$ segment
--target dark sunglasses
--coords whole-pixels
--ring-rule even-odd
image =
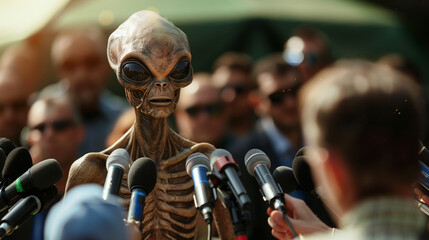
[[[218,104],[214,104],[202,106],[193,106],[185,109],[185,110],[189,116],[194,117],[201,113],[205,112],[206,113],[210,116],[217,116],[222,112],[223,108],[222,104],[216,103]]]
[[[30,129],[33,130],[37,130],[43,133],[46,129],[48,127],[52,128],[55,132],[60,132],[65,130],[75,125],[75,122],[71,120],[57,120],[59,121],[54,121],[46,123],[42,123],[35,126]]]
[[[283,101],[286,96],[296,97],[297,92],[301,86],[301,83],[290,88],[284,89],[282,89],[271,94],[268,97],[270,100],[272,104],[279,104]]]

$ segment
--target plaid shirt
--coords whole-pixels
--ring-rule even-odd
[[[364,240],[409,240],[418,239],[427,226],[427,218],[417,207],[415,200],[411,199],[393,198],[384,197],[382,198],[376,198],[367,200],[360,204],[349,212],[343,219],[341,230],[336,230],[334,234],[318,234],[302,238],[306,240],[311,239],[331,239]]]

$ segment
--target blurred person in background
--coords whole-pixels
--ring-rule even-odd
[[[100,151],[106,147],[106,141],[107,137],[120,114],[129,106],[124,99],[114,95],[105,88],[110,71],[106,55],[106,45],[107,39],[101,30],[97,28],[74,28],[61,31],[55,38],[52,44],[51,52],[53,65],[60,80],[59,82],[48,86],[41,91],[40,96],[57,92],[70,94],[79,111],[86,130],[85,138],[79,149],[78,158],[86,153],[91,152]]]
[[[17,146],[27,146],[26,139],[22,137],[22,133],[26,125],[30,103],[32,96],[39,88],[43,77],[44,66],[41,60],[41,50],[34,39],[27,39],[7,48],[1,57],[0,62],[0,137],[5,137],[9,139]],[[32,233],[33,217],[23,224],[12,234],[4,237],[5,240],[22,240],[31,239],[34,234]],[[0,215],[1,219],[8,212],[4,210]]]
[[[28,131],[27,140],[30,147],[30,152],[33,161],[33,165],[43,160],[50,158],[56,159],[60,165],[63,171],[63,176],[61,180],[56,183],[59,195],[63,195],[68,174],[71,164],[77,159],[78,149],[84,138],[85,134],[85,130],[78,111],[71,98],[67,95],[55,96],[39,99],[31,105],[28,115]]]
[[[195,73],[191,84],[185,88],[181,89],[180,96],[174,115],[179,134],[188,139],[197,142],[207,142],[212,144],[218,148],[228,148],[231,140],[227,134],[227,112],[225,111],[223,102],[222,102],[219,89],[213,85],[211,75],[207,73]]]
[[[245,151],[251,148],[258,148],[265,152],[270,156],[271,155],[272,168],[279,166],[290,166],[297,150],[303,145],[302,140],[296,95],[303,82],[299,70],[285,62],[280,53],[275,53],[267,56],[258,61],[254,70],[254,76],[258,85],[257,93],[259,98],[256,110],[260,118],[257,123],[256,131],[243,142],[239,144],[241,149]],[[238,154],[243,156],[245,154]]]
[[[331,64],[333,60],[329,38],[321,31],[315,27],[307,26],[301,26],[294,30],[291,37],[285,42],[283,56],[286,62],[293,66],[298,66],[298,67],[302,73],[302,80],[305,82],[317,73],[317,72]]]
[[[226,52],[219,57],[214,63],[212,80],[214,85],[220,89],[222,100],[223,100],[228,117],[228,133],[236,139],[241,139],[246,137],[253,129],[257,118],[254,110],[255,104],[255,99],[252,93],[256,87],[256,83],[252,80],[253,61],[249,56],[243,53],[233,52]]]
[[[252,200],[252,221],[251,225],[248,229],[248,235],[249,239],[270,239],[274,238],[270,234],[270,229],[265,218],[266,214],[266,204],[263,200],[256,179],[247,172],[244,162],[245,154],[251,149],[255,148],[261,150],[269,156],[271,163],[270,171],[272,172],[279,166],[286,166],[291,167],[295,154],[303,144],[302,142],[296,94],[302,84],[302,80],[300,72],[297,68],[290,65],[284,61],[281,53],[274,53],[264,57],[256,63],[253,73],[258,85],[257,93],[259,98],[256,110],[260,118],[257,123],[254,131],[246,138],[241,141],[235,143],[231,148],[231,152],[239,165],[242,173],[242,180],[247,189]],[[295,196],[304,197],[303,192],[294,192]]]
[[[28,102],[30,96],[29,85],[26,85],[19,76],[20,75],[9,69],[0,69],[0,137],[4,137],[10,139],[15,145],[20,146],[24,143],[21,140],[21,131],[26,125],[29,106]]]
[[[57,160],[63,172],[63,176],[56,184],[58,191],[58,201],[64,194],[69,171],[71,165],[77,158],[78,147],[83,142],[85,131],[78,112],[71,98],[67,95],[54,95],[52,96],[39,99],[31,105],[28,115],[27,134],[27,141],[30,147],[30,152],[32,159],[34,165],[46,159],[53,158]],[[31,240],[44,240],[43,231],[46,216],[49,211],[49,208],[32,217],[32,219],[22,229],[26,228],[31,229]],[[30,224],[31,228],[27,225]]]
[[[26,143],[20,137],[21,132],[26,123],[29,106],[28,102],[32,94],[38,90],[43,74],[43,66],[40,60],[40,53],[36,47],[25,41],[8,47],[1,57],[0,62],[0,137],[5,137],[9,139],[19,147]]]
[[[427,218],[418,208],[413,193],[413,186],[418,180],[419,165],[417,159],[419,148],[418,141],[422,134],[424,126],[424,103],[420,87],[404,75],[385,66],[361,60],[343,60],[316,75],[300,92],[301,117],[305,139],[310,148],[309,163],[316,183],[324,193],[323,200],[339,217],[340,232],[327,227],[300,201],[285,194],[289,219],[296,231],[306,239],[428,239]],[[293,239],[280,211],[269,211],[269,221],[274,237],[281,239]]]
[[[41,87],[45,72],[45,65],[42,59],[43,54],[42,51],[43,50],[39,45],[37,41],[32,41],[32,39],[27,39],[27,40],[8,47],[1,57],[0,62],[0,69],[6,70],[16,75],[18,75],[21,82],[25,83],[26,87],[22,89],[27,92],[28,90],[27,94],[31,94],[39,90],[40,86]]]
[[[249,239],[271,239],[274,237],[270,235],[270,228],[264,216],[266,216],[266,209],[267,205],[263,200],[256,179],[247,172],[244,162],[245,155],[249,150],[254,148],[262,150],[270,159],[271,165],[270,170],[271,174],[277,167],[282,166],[292,167],[292,163],[295,157],[296,152],[304,145],[303,141],[298,106],[297,93],[303,83],[302,77],[301,73],[297,67],[292,66],[285,62],[281,53],[274,53],[264,57],[256,63],[254,70],[254,76],[258,85],[258,103],[256,110],[260,117],[257,123],[255,131],[247,138],[233,145],[231,152],[238,163],[242,172],[242,179],[252,199],[252,217],[253,221],[248,233]],[[321,201],[309,193],[299,190],[291,192],[291,195],[302,199],[329,225],[334,225]]]

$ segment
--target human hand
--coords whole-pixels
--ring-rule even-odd
[[[423,201],[425,203],[429,205],[429,196],[423,193],[423,191],[422,191],[418,188],[414,188],[414,192],[417,194],[418,198],[419,201]]]
[[[414,187],[414,191],[417,195],[418,199],[419,202],[423,202],[424,204],[429,205],[429,196],[423,193],[423,191],[416,187],[415,189]],[[429,221],[428,224],[427,228],[429,229]],[[424,212],[427,214],[426,212],[422,210]]]
[[[302,200],[293,197],[285,193],[285,203],[288,217],[290,221],[296,232],[300,235],[308,235],[319,232],[328,231],[331,229],[318,218]],[[277,238],[281,240],[286,240],[293,239],[294,237],[286,222],[283,217],[283,214],[279,211],[269,208],[267,212],[270,216],[268,219],[268,223],[272,229],[272,235]]]
[[[125,223],[128,229],[129,235],[129,239],[132,240],[140,240],[141,238],[141,233],[140,228],[142,223],[138,221],[129,221]]]

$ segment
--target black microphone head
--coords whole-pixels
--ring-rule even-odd
[[[254,169],[257,165],[262,163],[267,165],[268,169],[269,167],[270,169],[271,163],[267,155],[262,151],[258,149],[252,149],[248,151],[245,156],[245,165],[247,170],[250,175],[254,176]]]
[[[310,192],[314,190],[314,183],[310,167],[304,156],[299,156],[294,159],[292,163],[292,167],[296,180],[301,188],[305,191]]]
[[[273,175],[274,180],[278,183],[279,183],[282,189],[285,193],[289,193],[294,191],[298,189],[298,184],[295,178],[292,168],[285,166],[279,166],[274,170]]]
[[[307,146],[305,146],[303,147],[296,152],[295,157],[302,156],[306,155],[305,154],[305,153],[309,147]]]
[[[119,149],[115,149],[108,157],[106,163],[106,168],[109,169],[109,167],[114,165],[119,166],[125,171],[123,172],[128,172],[129,170],[129,165],[130,159],[129,154],[126,150],[122,148],[117,148]]]
[[[228,156],[232,158],[232,154],[228,151],[224,149],[219,149],[221,148],[214,150],[211,154],[210,158],[210,162],[211,170],[214,171],[214,169],[217,159],[223,156]]]
[[[12,150],[16,148],[16,146],[13,142],[6,138],[1,138],[0,141],[0,150],[1,148],[4,152],[7,157],[8,155]]]
[[[5,162],[4,167],[2,171],[2,176],[6,178],[8,178],[12,181],[18,178],[19,177],[33,165],[31,156],[27,149],[23,147],[20,147],[13,149],[8,155]]]
[[[58,162],[54,159],[46,159],[36,164],[29,169],[30,177],[31,175],[31,180],[35,187],[39,189],[44,189],[54,184],[60,180],[63,175],[63,172]]]
[[[201,153],[197,152],[192,154],[187,158],[186,165],[186,170],[189,176],[192,176],[192,168],[197,165],[203,165],[208,169],[210,169],[210,164],[209,160],[207,156]]]
[[[155,164],[151,159],[146,157],[143,157],[136,160],[131,166],[128,175],[128,185],[130,190],[133,190],[135,188],[143,188],[146,192],[147,195],[152,191],[156,183],[157,177],[157,172]]]
[[[6,155],[2,149],[0,149],[0,170],[2,170],[4,166],[6,159]],[[0,177],[2,177],[2,173],[0,173],[1,176]]]

